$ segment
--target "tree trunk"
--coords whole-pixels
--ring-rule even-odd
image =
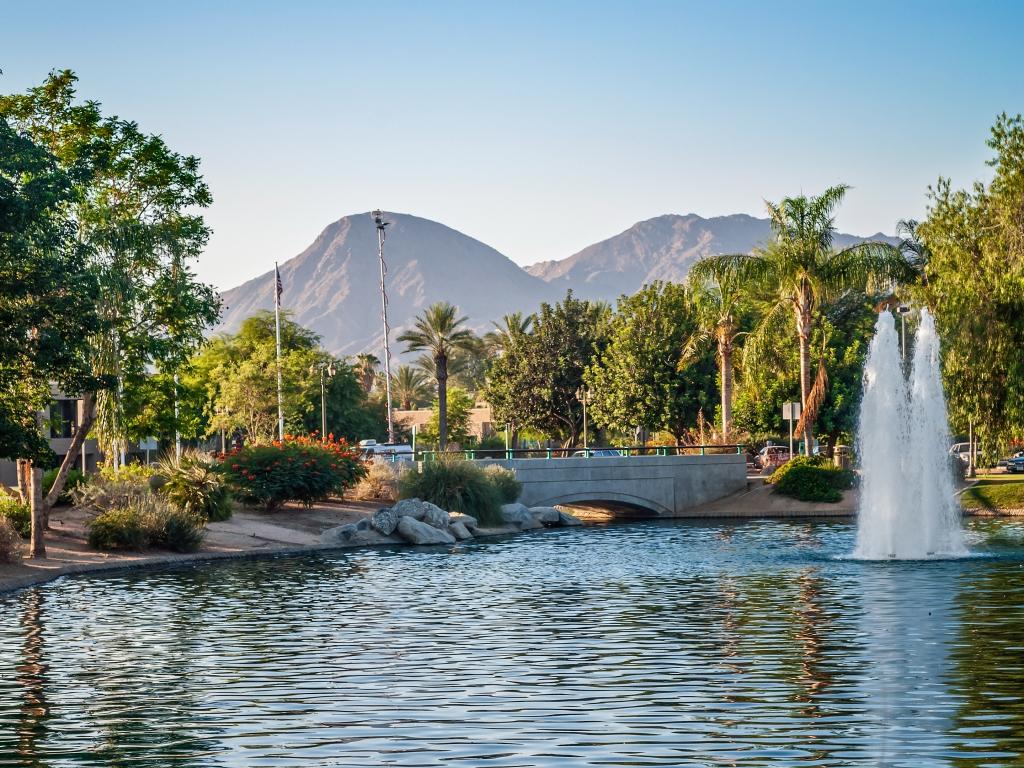
[[[733,370],[732,365],[732,350],[731,329],[726,328],[719,331],[719,338],[718,342],[721,371],[722,441],[728,440],[732,429]]]
[[[67,453],[59,469],[58,473],[50,490],[43,501],[48,523],[48,511],[56,502],[64,488],[69,471],[73,468],[81,453],[84,449],[84,442],[95,418],[94,399],[93,394],[87,392],[82,395],[82,409],[83,413],[82,420],[73,438]]]
[[[31,520],[31,539],[30,546],[32,559],[46,558],[45,540],[44,542],[45,528],[44,511],[43,507],[42,480],[43,470],[33,465],[31,469],[30,498]]]
[[[438,399],[439,417],[438,421],[439,431],[439,452],[445,452],[447,443],[447,356],[438,354],[435,358],[436,375],[438,386]]]
[[[798,308],[797,321],[799,344],[800,368],[801,402],[802,410],[806,410],[808,398],[811,390],[810,359],[810,340],[811,324],[810,309],[806,305]],[[813,425],[808,419],[804,429],[805,455],[811,455],[813,444]]]
[[[24,459],[16,459],[17,488],[20,498],[22,504],[30,504],[30,487],[29,462]]]

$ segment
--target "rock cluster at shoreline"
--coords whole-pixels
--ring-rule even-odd
[[[343,546],[378,543],[390,541],[419,545],[451,544],[473,538],[482,528],[475,517],[458,513],[450,513],[429,502],[414,498],[401,500],[391,507],[379,509],[369,517],[358,522],[328,529],[321,534],[321,542]],[[501,506],[501,515],[504,525],[497,530],[521,531],[545,527],[576,526],[583,524],[577,517],[553,507],[527,507],[522,504],[514,503]]]

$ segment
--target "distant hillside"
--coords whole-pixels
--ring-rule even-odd
[[[769,240],[771,233],[769,221],[741,214],[706,219],[694,214],[682,215],[670,214],[639,222],[618,235],[592,245],[563,260],[541,262],[525,268],[527,272],[547,282],[561,292],[571,287],[582,297],[612,301],[622,294],[631,294],[654,280],[678,282],[684,280],[693,262],[712,254],[749,252]],[[896,244],[896,240],[880,233],[869,238],[841,234],[836,237],[836,246],[840,248],[868,239],[879,239]]]
[[[490,328],[490,322],[511,311],[534,308],[542,301],[551,297],[555,289],[529,274],[493,248],[437,222],[405,214],[389,214],[385,251],[388,268],[389,321],[392,329],[392,352],[397,354],[402,346],[393,342],[423,308],[436,301],[447,300],[457,305],[480,333]],[[282,302],[297,322],[321,334],[325,348],[336,354],[356,354],[368,350],[378,354],[382,346],[382,333],[376,229],[370,214],[348,215],[328,226],[306,250],[280,265],[284,288]],[[236,331],[243,320],[259,309],[274,309],[274,282],[272,270],[221,295],[226,308],[218,331]]]

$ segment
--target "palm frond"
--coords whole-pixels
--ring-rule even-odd
[[[814,424],[827,393],[829,381],[823,356],[818,362],[818,369],[812,389],[808,395],[806,404],[802,410],[800,419],[795,429],[796,434],[804,434],[807,424]]]

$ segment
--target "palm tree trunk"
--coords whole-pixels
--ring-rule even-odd
[[[720,329],[718,342],[721,371],[721,397],[722,419],[722,439],[727,440],[732,428],[733,371],[732,362],[732,352],[731,329]]]
[[[799,342],[800,370],[801,400],[802,410],[806,410],[808,398],[811,390],[810,355],[810,346],[811,316],[809,307],[805,305],[798,307],[797,321]],[[808,419],[805,425],[803,437],[805,442],[805,455],[811,455],[813,444],[813,425]]]
[[[42,478],[43,470],[30,463],[30,496],[31,526],[30,547],[32,559],[46,558],[45,537],[46,522],[44,518]]]
[[[445,355],[439,355],[435,357],[436,376],[438,387],[438,404],[439,412],[438,416],[439,436],[439,451],[445,451],[447,444],[447,359]]]

